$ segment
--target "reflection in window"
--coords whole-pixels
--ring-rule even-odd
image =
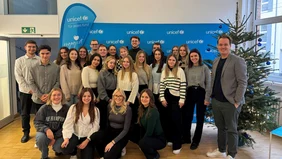
[[[282,15],[282,0],[256,0],[256,19],[262,19],[269,18],[273,17],[280,16]]]
[[[7,0],[8,2],[8,14],[49,14],[56,15],[57,13],[57,0]]]

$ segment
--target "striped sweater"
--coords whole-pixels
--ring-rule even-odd
[[[179,96],[180,98],[179,102],[182,103],[184,103],[185,99],[186,89],[186,79],[185,74],[183,70],[184,69],[178,68],[177,74],[177,78],[176,79],[171,71],[169,71],[169,77],[168,75],[165,79],[165,68],[162,72],[160,82],[160,101],[164,101],[165,100],[164,95],[166,89],[169,89],[170,93],[175,96]],[[168,100],[167,98],[166,100]]]

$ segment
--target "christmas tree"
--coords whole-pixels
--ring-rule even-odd
[[[264,87],[264,82],[273,69],[269,66],[272,60],[274,60],[270,58],[270,52],[262,52],[265,48],[261,46],[261,35],[256,32],[251,31],[247,32],[246,29],[246,24],[251,16],[252,12],[248,17],[243,16],[242,20],[239,19],[238,8],[238,2],[237,6],[235,22],[233,24],[228,18],[228,22],[224,22],[224,21],[220,19],[221,22],[229,27],[229,31],[223,34],[227,34],[233,39],[232,43],[235,47],[232,53],[245,59],[247,66],[248,80],[248,84],[245,96],[246,103],[243,106],[239,118],[238,124],[239,142],[239,146],[245,145],[253,147],[255,141],[247,132],[248,130],[255,131],[262,133],[272,130],[277,127],[274,113],[275,114],[278,110],[273,106],[277,106],[279,103],[279,99],[274,96],[276,93],[268,87]],[[247,42],[254,42],[256,43],[248,47],[245,47]],[[211,118],[212,112],[208,110],[207,118]],[[211,47],[215,47],[210,45],[209,45]]]

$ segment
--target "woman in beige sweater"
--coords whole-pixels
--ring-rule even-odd
[[[77,103],[78,99],[77,96],[79,93],[80,88],[81,90],[82,85],[81,76],[81,72],[82,68],[80,64],[80,61],[78,57],[79,55],[78,51],[74,48],[73,48],[69,50],[68,59],[66,60],[66,64],[65,64],[61,66],[60,75],[60,81],[61,87],[65,96],[67,103],[69,106],[73,104]]]

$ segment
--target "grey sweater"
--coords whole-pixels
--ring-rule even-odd
[[[107,94],[106,90],[115,90],[117,87],[117,79],[116,75],[113,74],[115,73],[110,72],[107,70],[104,70],[100,71],[98,78],[97,85],[98,95],[99,93],[99,98],[102,100],[106,100],[106,101],[110,100],[110,99]]]
[[[206,65],[202,64],[204,65],[190,68],[186,67],[185,70],[186,80],[187,82],[187,86],[191,86],[195,84],[196,83],[198,83],[197,86],[199,85],[200,87],[204,88],[206,92],[205,96],[205,100],[208,101],[210,101],[210,97],[209,97],[207,92],[209,92],[211,88],[211,76],[209,68]],[[193,74],[194,71],[200,71],[200,74],[197,73]],[[197,76],[197,79],[195,79],[195,76]],[[193,84],[189,84],[189,80],[191,83]]]

